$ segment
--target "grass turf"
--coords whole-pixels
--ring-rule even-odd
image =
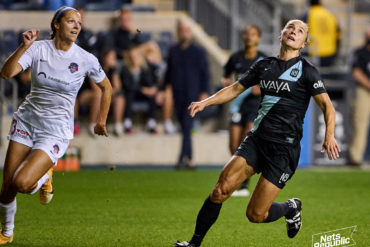
[[[11,246],[38,247],[113,246],[136,247],[170,247],[175,240],[189,240],[194,229],[196,214],[217,180],[219,171],[122,171],[83,171],[75,173],[56,172],[54,176],[55,195],[51,204],[44,206],[38,202],[38,196],[18,195],[18,210],[15,222],[15,237]],[[294,177],[280,194],[276,201],[283,201],[292,197],[300,197],[303,203],[303,229],[294,239],[289,239],[286,234],[285,221],[281,219],[270,224],[254,224],[246,221],[245,210],[249,198],[231,198],[225,202],[217,222],[210,230],[203,243],[204,247],[293,246],[312,246],[312,235],[318,233],[356,225],[358,231],[353,235],[358,246],[370,246],[370,192],[370,173],[358,171],[322,171],[298,170]],[[258,176],[253,176],[250,187],[254,189]]]

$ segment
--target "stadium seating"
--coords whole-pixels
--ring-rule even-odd
[[[1,57],[0,60],[0,64],[13,52],[17,49],[18,45],[22,42],[22,34],[25,30],[23,29],[16,32],[15,30],[6,30],[0,31],[0,53]],[[167,31],[157,32],[155,33],[146,31],[141,33],[141,39],[144,43],[150,40],[155,40],[158,44],[160,48],[163,57],[166,59],[168,54],[169,49],[173,44],[173,40],[172,33]],[[108,31],[102,30],[97,32],[96,31],[97,41],[96,48],[101,52],[107,32]],[[133,111],[139,113],[148,111],[148,105],[144,102],[139,101],[135,101],[133,104]],[[38,40],[42,40],[49,39],[50,35],[50,30],[46,29],[41,30],[39,35]],[[88,112],[88,109],[86,110],[81,112]],[[98,54],[94,54],[98,56]]]
[[[157,41],[159,47],[161,51],[161,53],[164,59],[166,59],[168,56],[169,48],[171,47],[172,43],[169,43],[165,41],[161,40]]]
[[[140,36],[140,40],[143,42],[148,42],[150,39],[151,41],[152,35],[150,32],[141,32]]]
[[[153,12],[155,11],[154,7],[145,5],[135,5],[131,4],[129,5],[128,5],[131,10],[137,12]]]
[[[22,41],[22,33],[27,31],[23,29],[18,31],[12,30],[0,30],[0,50],[2,55],[6,56],[12,53],[18,46]],[[166,57],[168,50],[174,41],[173,37],[171,32],[165,31],[158,33],[160,34],[153,35],[153,33],[145,31],[141,33],[141,39],[144,43],[150,40],[155,40],[160,47],[164,57]],[[102,48],[107,31],[101,30],[96,33],[97,39],[97,47],[98,49]],[[50,35],[50,30],[41,30],[39,36],[39,40],[49,39]]]
[[[163,57],[166,59],[168,55],[168,52],[171,46],[173,45],[174,41],[173,37],[171,32],[165,31],[161,32],[160,32],[159,36],[159,40],[157,41],[161,51]]]
[[[93,3],[87,3],[85,6],[86,11],[111,11],[117,9],[111,4],[103,2],[95,2]]]
[[[13,30],[4,30],[0,35],[0,47],[1,55],[4,57],[8,57],[18,46],[18,38],[16,32]]]
[[[18,31],[17,34],[17,44],[20,44],[22,41],[22,34],[27,30],[24,29],[22,29]]]
[[[173,37],[171,32],[165,31],[163,32],[161,32],[160,35],[160,40],[165,42],[168,43],[172,43],[174,42]]]
[[[41,30],[39,34],[39,35],[38,39],[41,40],[49,39],[50,37],[50,31],[48,30]]]

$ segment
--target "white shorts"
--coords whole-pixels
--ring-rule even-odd
[[[69,140],[53,136],[46,134],[41,130],[33,127],[24,121],[13,118],[9,133],[8,134],[7,139],[17,142],[30,147],[33,149],[39,149],[45,152],[50,158],[52,162],[56,165],[58,159],[62,157],[66,151],[69,145]]]

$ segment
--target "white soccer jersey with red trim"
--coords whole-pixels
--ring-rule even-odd
[[[75,44],[67,51],[57,50],[53,40],[46,40],[42,41],[35,41],[27,51],[23,55],[18,62],[25,71],[30,66],[32,70],[31,91],[25,100],[14,114],[15,118],[25,121],[34,127],[43,130],[51,135],[67,139],[73,139],[74,106],[77,94],[86,76],[98,83],[102,81],[106,76],[99,63],[96,57],[81,48]]]

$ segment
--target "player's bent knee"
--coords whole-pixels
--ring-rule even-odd
[[[264,222],[266,217],[265,214],[265,213],[260,212],[253,210],[247,210],[246,215],[249,221],[253,223],[260,223]]]
[[[217,184],[212,193],[211,198],[213,202],[217,203],[221,203],[225,201],[229,196],[230,198],[231,192],[224,186],[219,185],[221,184]]]
[[[16,187],[18,191],[18,192],[23,193],[28,193],[32,191],[34,184],[32,181],[26,178],[17,177],[14,182],[14,184]]]

